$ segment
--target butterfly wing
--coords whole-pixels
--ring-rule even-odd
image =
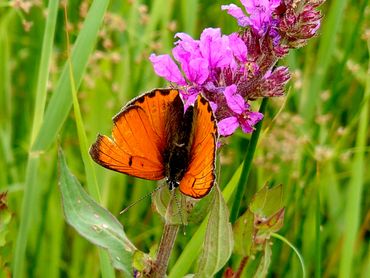
[[[214,184],[215,178],[215,163],[217,132],[217,126],[209,103],[203,96],[199,95],[196,101],[194,109],[192,139],[190,153],[190,161],[186,172],[179,185],[180,191],[184,194],[194,198],[201,198],[208,194]]]
[[[182,102],[178,90],[170,89],[156,89],[149,93],[143,95],[131,101],[128,105],[135,105],[141,107],[147,114],[152,127],[158,138],[160,138],[160,151],[163,152],[166,147],[167,141],[166,122],[171,116],[172,111],[173,111],[179,108],[175,105],[179,102],[183,103]]]
[[[113,122],[112,139],[103,135],[98,135],[96,142],[90,147],[90,155],[97,163],[109,169],[137,177],[150,180],[159,180],[165,177],[165,174],[162,154],[166,144],[164,120],[169,112],[172,103],[175,98],[179,96],[177,90],[154,90],[135,99],[125,106],[122,111],[113,118]]]

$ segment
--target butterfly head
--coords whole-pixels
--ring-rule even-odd
[[[179,187],[179,183],[178,181],[167,178],[167,183],[169,187],[170,192],[171,191],[176,188]]]

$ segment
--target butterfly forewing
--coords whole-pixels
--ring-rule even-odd
[[[160,141],[158,145],[160,151],[163,152],[166,147],[167,139],[166,124],[167,120],[171,117],[171,111],[175,102],[175,98],[181,101],[178,91],[173,89],[158,89],[143,95],[131,101],[128,105],[140,106],[146,113],[153,129]]]
[[[119,114],[116,115],[113,120],[114,124],[112,132],[112,140],[106,136],[99,135],[96,141],[92,146],[90,150],[90,154],[97,163],[109,169],[137,177],[150,180],[158,180],[165,177],[165,173],[163,159],[163,153],[166,143],[165,120],[168,116],[169,111],[174,99],[179,96],[178,90],[155,90],[145,94],[135,99],[126,105]]]
[[[184,194],[196,198],[201,198],[208,194],[214,183],[215,177],[215,156],[217,133],[217,126],[209,103],[203,96],[199,95],[195,104],[193,120],[193,127],[190,154],[190,161],[186,172],[180,183],[180,191]]]

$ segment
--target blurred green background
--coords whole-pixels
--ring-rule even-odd
[[[370,34],[370,9],[368,1],[331,0],[321,7],[323,18],[319,36],[310,40],[308,46],[291,52],[280,64],[289,67],[293,77],[286,87],[287,96],[270,100],[247,189],[249,198],[267,182],[272,185],[283,184],[286,210],[284,227],[279,232],[300,250],[305,262],[308,277],[370,277],[370,191],[368,110],[370,91],[369,56]],[[57,146],[63,147],[70,169],[83,184],[87,183],[81,150],[85,156],[86,148],[78,138],[68,76],[64,13],[61,1],[2,1],[0,3],[0,192],[8,192],[8,212],[0,214],[0,277],[11,277],[13,264],[17,277],[99,277],[101,269],[97,248],[90,244],[65,223],[58,186]],[[152,88],[167,86],[154,72],[147,58],[152,53],[170,53],[176,32],[187,32],[197,39],[204,27],[221,27],[225,34],[237,31],[236,21],[220,9],[220,5],[230,3],[221,1],[163,1],[113,1],[68,1],[68,28],[71,42],[74,46],[72,60],[80,107],[89,146],[93,142],[97,133],[110,134],[111,119],[129,99]],[[115,173],[95,165],[99,188],[87,187],[89,191],[122,222],[126,232],[138,248],[148,253],[159,242],[162,229],[161,218],[152,211],[149,198],[139,203],[122,216],[119,211],[155,188],[155,184]],[[218,179],[222,189],[242,161],[249,138],[240,132],[228,139],[219,159],[221,170]],[[272,248],[273,255],[269,271],[269,277],[300,277],[301,271],[297,258],[288,246],[275,238]],[[193,224],[187,227],[187,236],[179,235],[170,262],[170,269],[198,226]],[[251,277],[255,264],[252,260],[244,273],[244,277]]]

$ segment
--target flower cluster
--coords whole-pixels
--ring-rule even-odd
[[[175,62],[169,54],[161,55],[151,54],[150,59],[156,73],[178,87],[187,107],[193,103],[199,93],[203,94],[210,102],[218,122],[219,133],[223,136],[229,136],[240,126],[245,133],[253,132],[255,124],[264,117],[261,113],[252,111],[248,102],[260,97],[267,97],[280,96],[284,94],[284,87],[290,77],[287,67],[275,67],[277,61],[288,53],[289,49],[303,46],[309,38],[315,36],[320,25],[321,13],[316,9],[323,1],[321,0],[241,0],[246,12],[239,7],[233,4],[222,6],[222,10],[226,10],[230,15],[237,19],[241,31],[226,35],[222,34],[219,28],[208,28],[203,31],[198,41],[184,33],[176,33],[177,42],[172,52]]]

